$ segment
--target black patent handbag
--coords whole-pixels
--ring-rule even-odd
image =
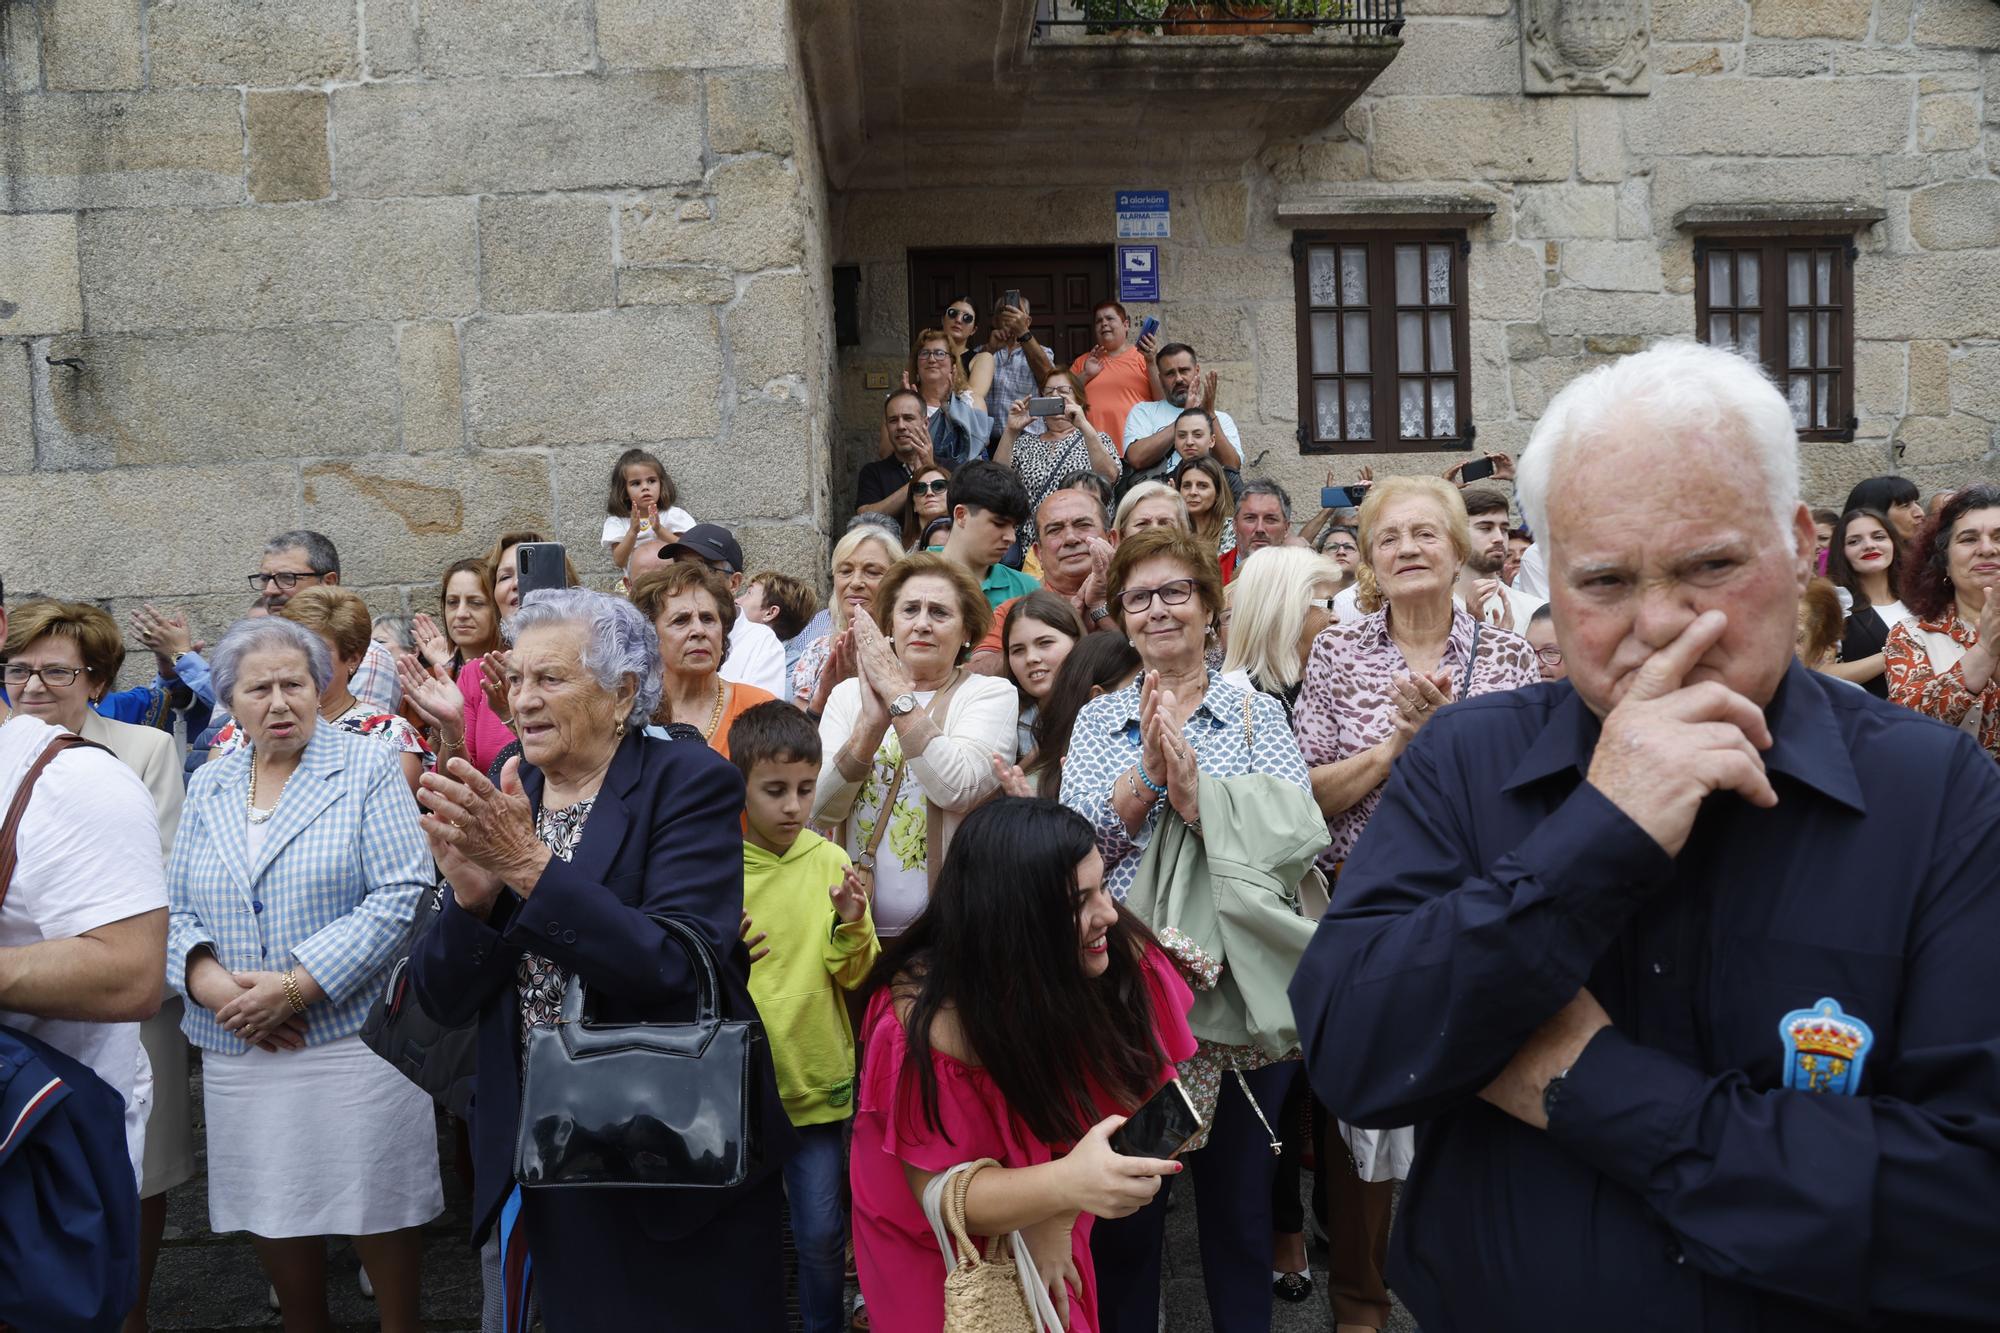
[[[767,1055],[761,1021],[721,1018],[716,964],[705,942],[682,922],[654,916],[688,956],[697,984],[697,1010],[694,1022],[595,1024],[586,1017],[585,986],[573,973],[567,982],[559,1023],[530,1029],[523,1072],[514,1175],[523,1188],[638,1188],[725,1189],[744,1184],[760,1161],[761,1139],[755,1077]]]

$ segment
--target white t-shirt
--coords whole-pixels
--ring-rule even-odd
[[[664,541],[668,534],[683,534],[696,525],[696,520],[683,509],[677,506],[672,506],[655,520],[655,529]],[[632,519],[608,515],[602,528],[601,541],[607,552],[611,552],[630,530]]]
[[[1915,624],[1917,619],[1899,599],[1880,605],[1874,605],[1869,608],[1876,614],[1885,628],[1892,631],[1898,624]]]
[[[1548,572],[1546,548],[1538,541],[1530,544],[1523,555],[1512,586],[1514,590],[1542,599],[1548,599]]]
[[[59,757],[39,776],[17,836],[18,864],[0,914],[0,948],[70,938],[168,905],[154,800],[136,774],[112,755],[95,750],[70,750]],[[89,1066],[126,1100],[125,1128],[136,1174],[142,1161],[145,1119],[151,1103],[151,1071],[139,1041],[139,1024],[45,1019],[0,1010],[0,1022],[30,1034]],[[0,728],[0,813],[11,803],[29,767],[61,729],[19,712]]]
[[[762,689],[778,699],[789,699],[784,645],[769,627],[739,615],[729,634],[729,650],[718,674],[725,680]]]
[[[1185,409],[1174,406],[1169,400],[1153,400],[1136,404],[1126,416],[1123,439],[1120,451],[1121,456],[1137,441],[1173,424]],[[1176,449],[1170,447],[1159,461],[1135,474],[1135,480],[1162,478],[1177,468],[1182,460]],[[1214,414],[1222,434],[1236,450],[1239,458],[1244,456],[1237,426],[1228,413],[1216,410]]]

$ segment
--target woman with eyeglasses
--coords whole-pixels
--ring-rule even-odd
[[[959,369],[967,388],[979,404],[984,406],[987,402],[995,370],[995,358],[989,350],[969,346],[978,320],[970,297],[958,296],[951,300],[943,312],[942,327],[952,357]]]
[[[1171,526],[1134,533],[1119,544],[1108,571],[1109,607],[1139,655],[1142,673],[1135,683],[1085,704],[1074,723],[1062,769],[1061,799],[1092,822],[1112,896],[1124,901],[1170,820],[1182,822],[1201,844],[1202,781],[1262,773],[1296,789],[1303,804],[1308,787],[1304,766],[1278,701],[1225,679],[1205,661],[1223,610],[1223,584],[1212,544]],[[1295,1065],[1272,1060],[1260,1047],[1204,1041],[1179,1072],[1210,1128],[1204,1143],[1184,1156],[1193,1174],[1204,1281],[1216,1330],[1268,1330],[1273,1312],[1268,1246],[1269,1194],[1275,1165],[1270,1131]],[[1156,1329],[1165,1213],[1157,1203],[1118,1223],[1100,1223],[1093,1233],[1103,1330]]]
[[[1090,422],[1086,395],[1081,380],[1066,369],[1051,372],[1042,389],[1042,395],[1063,401],[1061,416],[1033,416],[1028,397],[1015,400],[1008,408],[1004,429],[993,451],[993,461],[1016,469],[1029,496],[1029,519],[1019,526],[1019,543],[1024,548],[1037,544],[1034,516],[1045,498],[1057,488],[1064,477],[1086,468],[1110,482],[1118,477],[1120,464],[1111,439]]]
[[[1545,603],[1531,615],[1526,638],[1535,655],[1542,680],[1550,682],[1567,679],[1566,661],[1562,650],[1557,642],[1553,624],[1552,606]]]
[[[117,625],[108,613],[89,604],[38,599],[18,605],[6,625],[4,682],[15,709],[103,746],[138,775],[152,796],[162,854],[170,856],[183,805],[182,763],[171,732],[101,716],[93,706],[116,678],[127,653]],[[181,1033],[182,1001],[169,991],[156,1015],[139,1023],[139,1039],[150,1068],[151,1102],[146,1117],[139,1200],[140,1293],[131,1321],[144,1328],[152,1277],[167,1218],[167,1191],[191,1178],[195,1167],[187,1040]]]
[[[947,499],[953,469],[948,464],[934,463],[927,467],[921,468],[911,477],[908,490],[909,497],[903,520],[904,544],[906,552],[923,549],[922,543],[931,524],[941,519],[948,520],[950,511]]]
[[[984,409],[984,396],[976,395],[946,332],[936,329],[924,329],[913,342],[904,387],[918,394],[924,404],[934,459],[957,466],[983,455],[992,435],[992,421]],[[989,379],[991,354],[980,353],[988,364]]]

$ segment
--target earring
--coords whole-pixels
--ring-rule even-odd
[[[616,725],[616,736],[621,739],[626,734],[627,726],[625,722],[621,721]]]

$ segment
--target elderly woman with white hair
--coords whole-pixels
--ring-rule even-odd
[[[675,1327],[774,1328],[783,1323],[779,1167],[795,1146],[765,1046],[755,1047],[743,1093],[762,1142],[740,1143],[745,1178],[728,1187],[585,1189],[516,1189],[516,1135],[533,1036],[561,1024],[573,978],[587,996],[591,1020],[608,1025],[682,1021],[712,1002],[723,1019],[755,1020],[741,939],[743,781],[733,766],[705,745],[649,737],[645,726],[662,698],[662,661],[657,631],[629,601],[579,588],[531,592],[507,625],[509,702],[522,747],[495,785],[461,757],[422,779],[423,827],[451,889],[438,923],[413,946],[412,975],[422,1008],[443,1024],[479,1021],[473,1124],[475,1242],[498,1228],[510,1315],[522,1309],[518,1253],[532,1264],[535,1295],[550,1332],[658,1326],[667,1307]],[[648,1098],[662,1107],[674,1100],[673,1079],[695,1079],[700,1061],[687,1059]]]
[[[431,1099],[361,1043],[358,1032],[434,871],[395,750],[320,720],[320,700],[335,678],[326,640],[300,625],[275,617],[239,622],[219,640],[209,659],[217,699],[226,702],[248,743],[201,768],[190,784],[168,868],[170,906],[167,981],[188,1000],[182,1029],[202,1051],[210,1226],[217,1232],[249,1231],[291,1331],[327,1327],[324,1236],[349,1235],[374,1286],[383,1330],[404,1333],[419,1329],[420,1227],[443,1209]]]
[[[1133,485],[1118,502],[1113,528],[1121,540],[1153,527],[1174,527],[1192,533],[1194,525],[1186,503],[1178,490],[1162,481],[1148,480]]]
[[[832,596],[829,600],[830,631],[801,652],[791,671],[792,702],[814,717],[822,715],[834,687],[854,676],[858,667],[851,629],[854,610],[868,611],[882,582],[905,553],[892,531],[870,523],[857,523],[844,534],[833,549],[831,563]]]

